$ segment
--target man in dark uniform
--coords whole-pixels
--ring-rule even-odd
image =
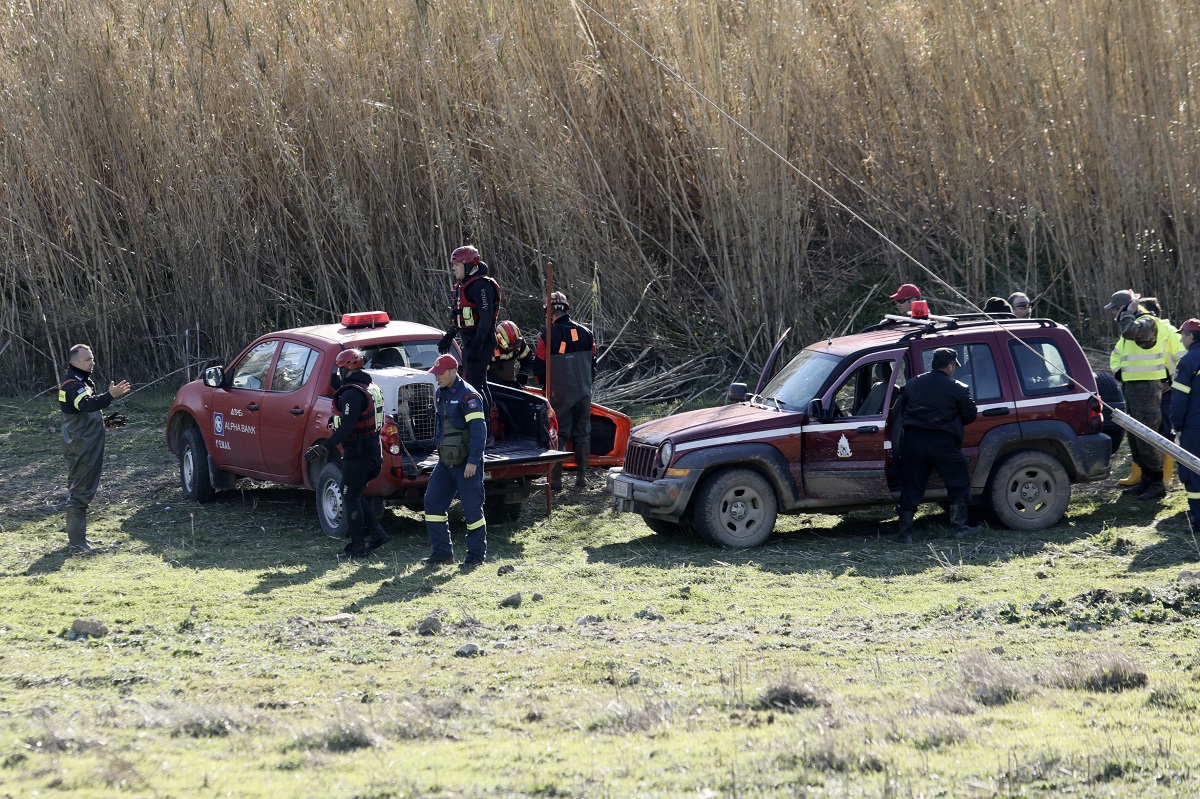
[[[368,498],[363,495],[364,488],[380,472],[382,461],[380,431],[383,423],[384,399],[382,392],[363,369],[364,357],[358,349],[347,349],[338,353],[335,361],[337,373],[333,403],[333,434],[325,441],[309,448],[305,457],[310,462],[336,455],[338,446],[342,448],[341,485],[349,542],[340,557],[365,557],[390,539],[375,516]]]
[[[422,563],[428,566],[454,563],[448,520],[449,506],[457,494],[462,506],[467,528],[467,555],[460,568],[468,570],[482,564],[486,557],[486,520],[484,514],[483,458],[486,430],[483,400],[472,386],[459,377],[458,362],[452,355],[444,354],[438,357],[429,371],[437,377],[438,387],[436,394],[437,421],[436,434],[439,459],[429,480],[424,499],[424,515],[432,552]]]
[[[104,457],[105,423],[101,411],[114,400],[128,394],[132,388],[127,381],[112,382],[105,393],[97,395],[92,377],[95,365],[94,353],[89,345],[77,344],[69,350],[69,365],[59,387],[58,400],[62,416],[62,435],[64,443],[64,455],[68,464],[68,493],[66,503],[66,525],[69,552],[90,553],[99,542],[89,542],[86,536],[87,510],[98,489]]]
[[[501,291],[498,282],[488,274],[488,265],[482,261],[478,248],[468,245],[455,249],[451,256],[451,265],[455,281],[452,291],[453,322],[438,346],[441,354],[449,353],[456,334],[460,336],[463,356],[462,369],[465,382],[474,387],[484,402],[485,420],[490,421],[492,399],[487,383],[487,371],[494,349],[496,327],[501,300]]]
[[[952,378],[958,362],[955,349],[938,347],[933,353],[930,371],[913,378],[904,386],[901,419],[904,437],[901,456],[902,470],[897,543],[911,544],[914,515],[923,498],[931,472],[936,469],[947,489],[954,535],[957,539],[973,533],[978,529],[967,525],[970,490],[967,459],[961,452],[965,426],[976,419],[977,409],[966,385]]]
[[[1172,385],[1170,414],[1172,426],[1179,432],[1179,444],[1190,453],[1200,456],[1200,378],[1200,331],[1200,320],[1192,318],[1184,322],[1180,329],[1181,341],[1187,352],[1179,362]],[[1200,475],[1179,464],[1177,472],[1185,488],[1189,511],[1189,523],[1193,532],[1200,527]]]
[[[489,368],[487,377],[489,381],[517,388],[524,387],[528,379],[534,354],[522,336],[519,328],[512,320],[504,320],[497,325],[495,335],[496,345]]]
[[[592,386],[594,375],[596,345],[591,331],[570,319],[570,304],[562,292],[553,292],[550,299],[550,309],[552,314],[551,341],[547,346],[544,330],[537,341],[533,366],[534,375],[544,387],[546,380],[546,359],[550,358],[551,372],[549,398],[558,420],[560,441],[571,440],[576,467],[576,488],[586,488],[587,468],[590,451]],[[551,490],[562,490],[562,465],[560,461],[553,468],[550,484]]]

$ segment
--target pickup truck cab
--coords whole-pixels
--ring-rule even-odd
[[[729,387],[734,404],[665,417],[633,428],[623,468],[609,470],[608,483],[616,510],[640,514],[655,532],[693,531],[716,544],[733,547],[760,546],[773,531],[777,513],[833,512],[897,502],[900,486],[892,448],[899,430],[892,411],[907,379],[928,370],[935,348],[953,347],[961,364],[954,377],[968,385],[980,414],[967,428],[963,449],[969,464],[973,504],[987,506],[1006,527],[1024,530],[1040,529],[1059,522],[1069,502],[1072,483],[1101,479],[1109,473],[1110,439],[1101,432],[1103,421],[1094,375],[1080,346],[1068,329],[1048,320],[992,319],[979,314],[925,320],[894,319],[855,335],[824,340],[808,346],[768,380],[774,365],[769,363],[756,393],[748,395],[742,383]],[[935,473],[925,501],[945,500],[946,490]]]
[[[441,331],[427,326],[390,320],[385,312],[345,313],[340,322],[279,331],[259,337],[227,365],[207,368],[202,379],[187,383],[177,393],[168,416],[166,438],[169,449],[179,457],[181,486],[186,499],[209,502],[218,490],[230,489],[239,476],[316,489],[319,522],[327,534],[341,538],[345,528],[340,489],[340,461],[305,463],[304,451],[331,435],[334,359],[342,349],[357,348],[364,353],[365,367],[385,396],[385,422],[381,434],[384,460],[380,475],[370,482],[364,492],[381,506],[390,502],[420,510],[429,475],[436,464],[434,392],[437,380],[426,371],[436,358]],[[557,420],[545,399],[523,391],[490,384],[499,422],[492,426],[496,444],[485,451],[486,512],[493,521],[515,520],[534,480],[570,454],[557,449]]]

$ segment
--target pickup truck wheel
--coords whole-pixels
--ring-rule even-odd
[[[992,478],[989,495],[993,510],[1001,523],[1013,530],[1039,530],[1055,524],[1063,517],[1070,500],[1071,488],[1066,470],[1056,458],[1043,452],[1025,449],[1011,454],[998,465]]]
[[[504,502],[502,497],[494,499],[490,498],[485,501],[485,518],[488,523],[512,523],[518,520],[523,507],[522,503],[512,503]]]
[[[319,472],[316,484],[317,515],[323,532],[328,536],[335,538],[345,538],[347,522],[341,489],[341,471],[339,462],[331,462],[325,464]]]
[[[657,534],[667,536],[680,536],[687,532],[687,527],[683,524],[651,516],[643,515],[642,518],[647,527]]]
[[[717,545],[732,548],[754,547],[763,544],[772,532],[777,512],[777,503],[772,486],[759,473],[743,468],[734,468],[719,472],[703,483],[696,497],[693,513],[693,527],[700,536]]]
[[[204,503],[212,500],[215,494],[215,490],[210,480],[207,449],[199,428],[191,427],[184,432],[182,440],[182,448],[179,454],[181,487],[186,500]]]

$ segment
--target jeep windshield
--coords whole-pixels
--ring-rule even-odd
[[[755,398],[758,402],[790,410],[803,410],[817,394],[826,381],[842,361],[842,357],[808,350],[804,350],[784,367]]]

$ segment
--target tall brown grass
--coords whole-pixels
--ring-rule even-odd
[[[617,363],[652,346],[647,366],[701,351],[737,363],[748,347],[760,355],[780,329],[793,324],[805,339],[875,320],[897,282],[919,282],[947,309],[1020,288],[1087,338],[1108,335],[1100,307],[1114,289],[1129,285],[1164,298],[1176,319],[1200,313],[1196,265],[1200,6],[1187,0],[828,0],[741,2],[595,0],[591,5],[790,162],[779,159],[584,6],[571,0],[411,1],[363,0],[17,0],[0,19],[0,225],[1,365],[10,381],[51,384],[71,342],[91,340],[110,373],[145,380],[180,368],[183,330],[201,326],[205,355],[226,357],[263,330],[331,319],[342,310],[384,308],[396,316],[443,325],[450,249],[476,242],[504,285],[508,313],[526,328],[538,325],[545,261]],[[929,275],[810,183],[808,176],[930,270]]]

